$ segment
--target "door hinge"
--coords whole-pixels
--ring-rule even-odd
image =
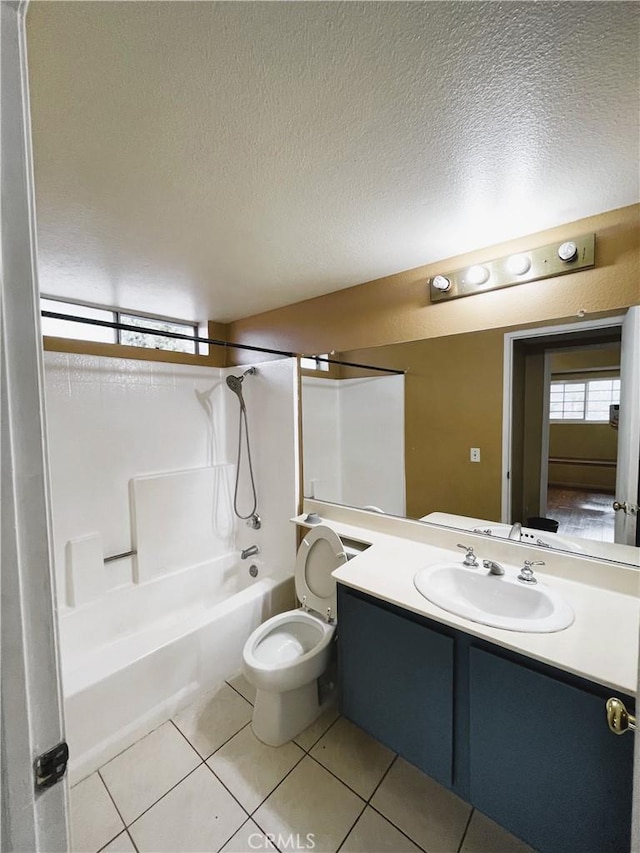
[[[39,790],[50,787],[62,779],[66,772],[69,755],[69,751],[67,742],[63,741],[51,749],[37,756],[34,762],[34,772],[35,788]]]

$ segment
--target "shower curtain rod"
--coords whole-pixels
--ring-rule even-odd
[[[132,332],[154,335],[198,343],[202,343],[229,348],[243,349],[249,351],[292,358],[299,357],[298,353],[250,345],[238,344],[211,338],[189,335],[162,330],[142,327],[122,323],[75,316],[62,313],[43,310],[41,316],[47,318],[74,322]],[[403,375],[406,371],[361,364],[316,356],[311,356],[315,361],[365,369],[399,375]]]

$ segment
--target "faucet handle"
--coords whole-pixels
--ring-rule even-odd
[[[532,566],[541,565],[545,565],[545,561],[532,561],[525,558],[523,567],[517,577],[521,582],[529,584],[536,584],[537,580],[533,571]]]
[[[474,552],[474,547],[461,544],[457,544],[457,547],[464,549],[466,552],[465,556],[463,560],[463,565],[470,567],[478,567],[479,564],[476,556]]]

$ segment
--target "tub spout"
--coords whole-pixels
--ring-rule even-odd
[[[241,551],[241,559],[245,560],[251,557],[260,553],[260,549],[257,545],[253,545]]]

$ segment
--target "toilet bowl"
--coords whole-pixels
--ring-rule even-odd
[[[245,677],[256,689],[252,726],[257,737],[267,745],[278,746],[291,740],[315,720],[324,709],[319,697],[318,680],[328,666],[336,624],[336,584],[330,573],[347,560],[343,544],[335,532],[323,524],[313,528],[303,540],[297,554],[295,570],[295,588],[302,607],[276,615],[259,626],[248,638],[243,651],[243,666]]]

